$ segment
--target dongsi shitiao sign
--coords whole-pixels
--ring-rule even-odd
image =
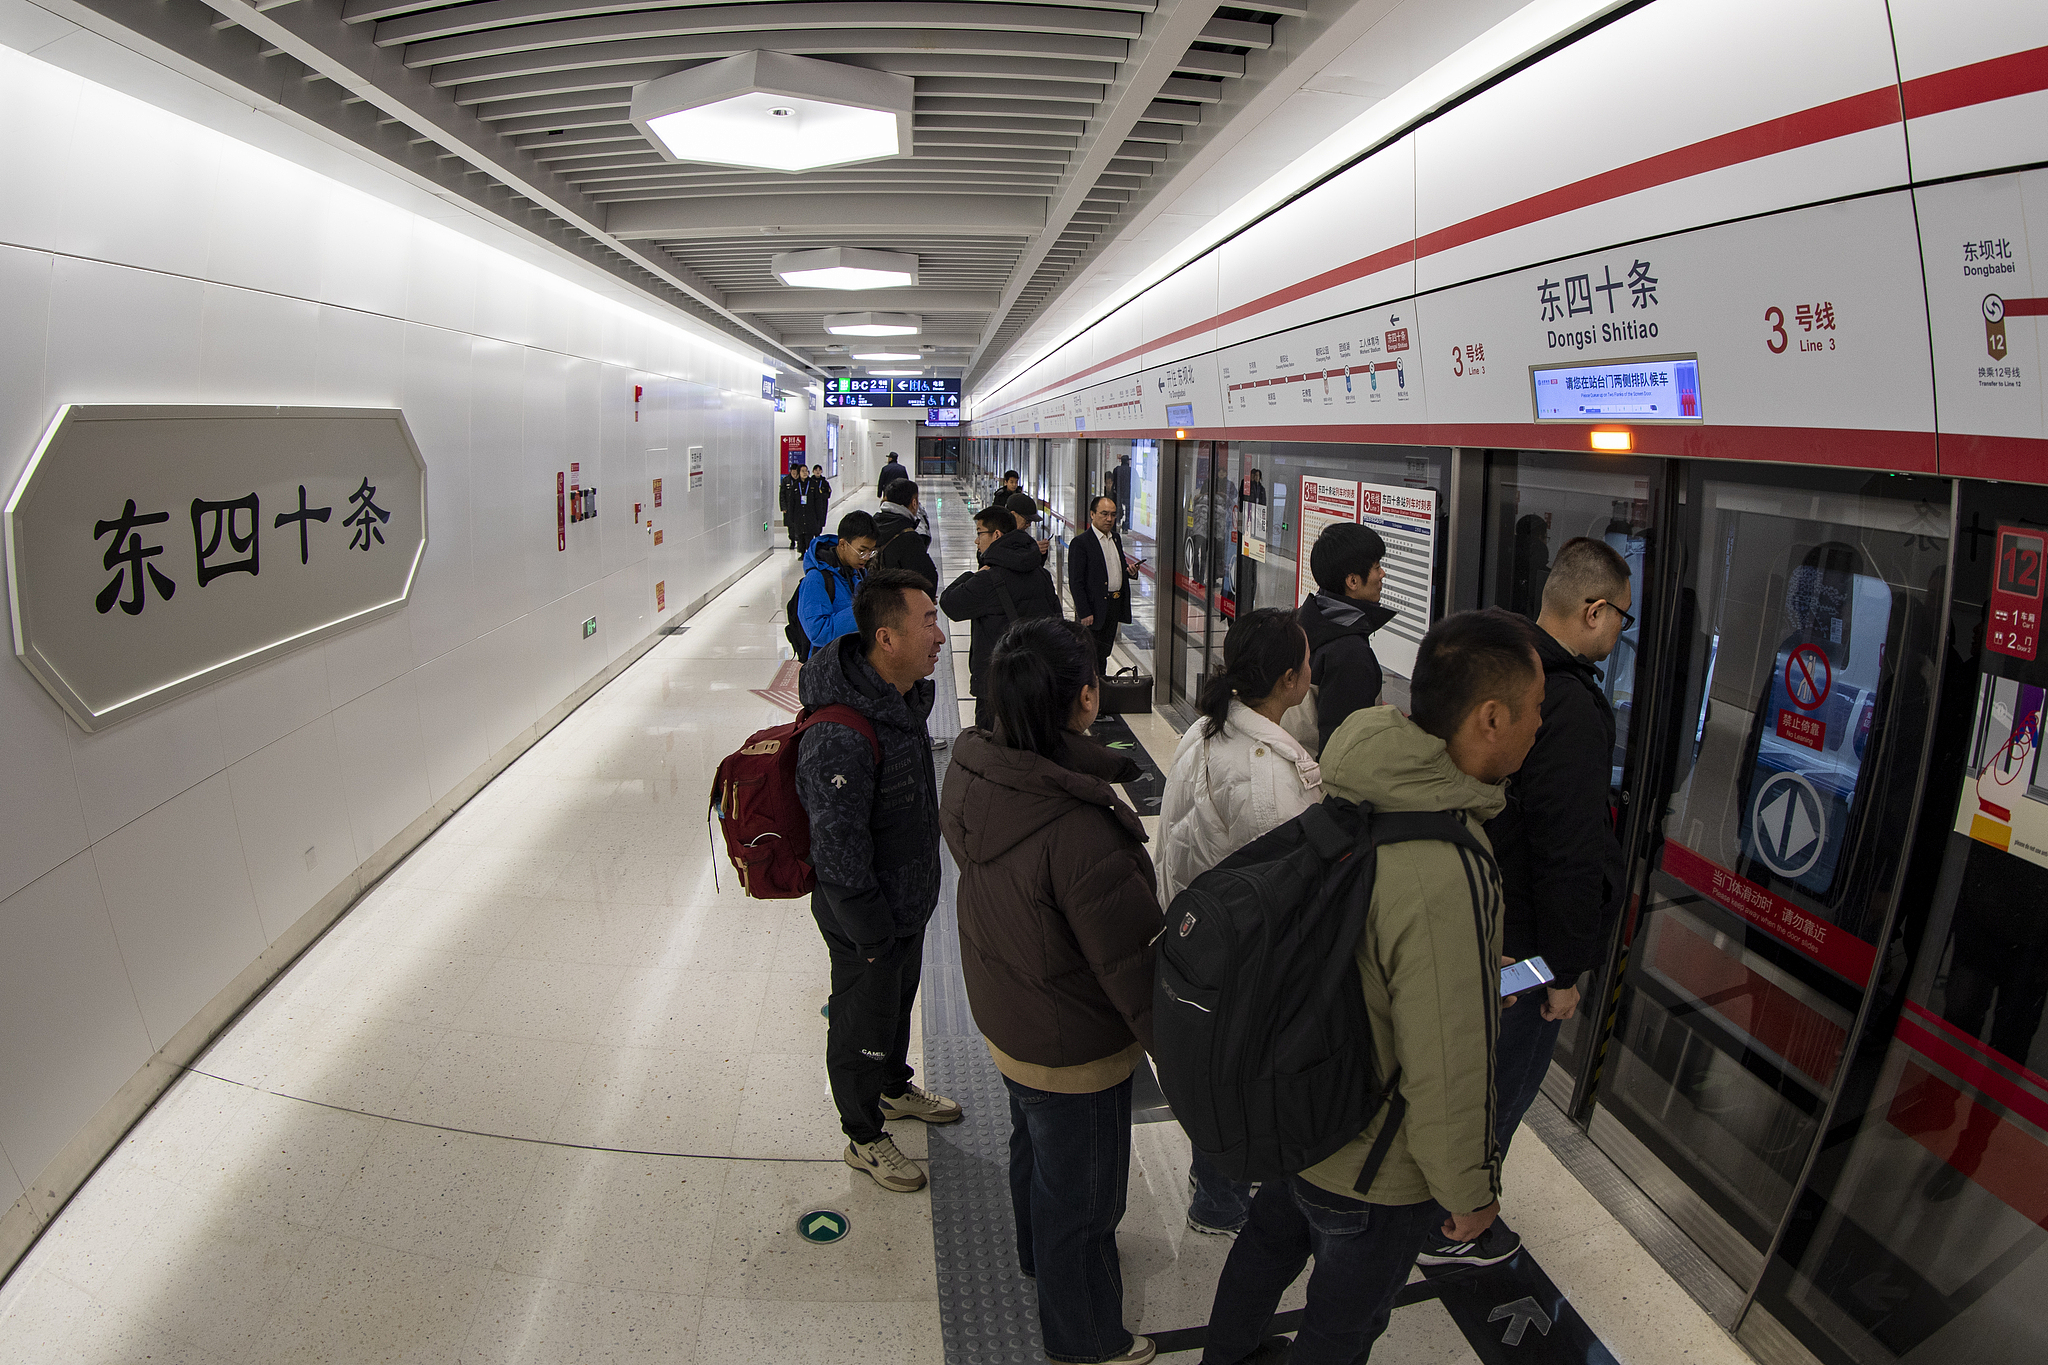
[[[15,654],[85,730],[95,731],[239,670],[393,612],[405,602],[425,547],[425,467],[400,411],[387,409],[208,406],[73,406],[60,410],[5,508],[7,578]]]

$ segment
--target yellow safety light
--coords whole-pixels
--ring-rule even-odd
[[[1632,432],[1625,430],[1603,430],[1595,429],[1590,432],[1590,440],[1591,448],[1597,451],[1618,452],[1628,452],[1632,450]]]

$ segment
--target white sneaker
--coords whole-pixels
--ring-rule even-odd
[[[850,1142],[842,1158],[853,1169],[865,1171],[882,1187],[893,1192],[913,1192],[923,1189],[928,1183],[925,1173],[897,1148],[892,1138],[886,1135],[871,1143]]]
[[[892,1097],[885,1095],[880,1097],[880,1107],[885,1121],[906,1118],[918,1118],[928,1123],[943,1124],[958,1121],[963,1117],[962,1107],[953,1100],[927,1092],[913,1084],[908,1087],[903,1095]]]

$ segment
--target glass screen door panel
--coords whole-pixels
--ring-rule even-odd
[[[1967,483],[1960,488],[1953,602],[1944,640],[1930,628],[1908,658],[1915,698],[1937,717],[1909,865],[1885,956],[1907,982],[1903,995],[1876,1000],[1806,1188],[1765,1273],[1758,1302],[1823,1360],[1862,1364],[2037,1359],[2048,1346],[2040,1305],[2048,1286],[2048,862],[2048,766],[2040,762],[2048,657],[2025,627],[2041,607],[2048,545],[2048,489]]]
[[[1767,1248],[1791,1201],[1839,1074],[1896,891],[1928,711],[1902,672],[1926,657],[1925,625],[1939,598],[1948,550],[1949,484],[1933,479],[1701,467],[1689,471],[1676,598],[1670,601],[1655,788],[1668,794],[1653,838],[1639,922],[1632,928],[1614,1038],[1603,1061],[1597,1101],[1721,1223],[1694,1236],[1705,1246]],[[1714,1252],[1738,1281],[1753,1279],[1757,1259]],[[1667,1208],[1682,1225],[1698,1214]]]
[[[1565,543],[1580,536],[1600,541],[1617,551],[1630,566],[1634,625],[1620,636],[1613,654],[1600,663],[1603,691],[1615,715],[1616,741],[1611,762],[1610,810],[1620,828],[1638,783],[1628,771],[1636,692],[1637,661],[1656,612],[1645,586],[1647,564],[1654,583],[1657,528],[1652,522],[1662,500],[1667,464],[1658,460],[1585,456],[1566,453],[1495,451],[1488,457],[1481,605],[1504,607],[1534,620],[1539,616],[1549,569]],[[1588,1069],[1599,1044],[1603,1012],[1592,1003],[1608,998],[1608,979],[1597,970],[1581,985],[1586,999],[1576,1015],[1561,1026],[1553,1063],[1576,1081]]]

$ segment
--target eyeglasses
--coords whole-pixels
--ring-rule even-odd
[[[1633,629],[1637,622],[1637,617],[1627,610],[1620,608],[1608,599],[1600,598],[1585,599],[1588,605],[1603,605],[1616,612],[1621,616],[1623,622],[1622,629],[1623,634]]]

